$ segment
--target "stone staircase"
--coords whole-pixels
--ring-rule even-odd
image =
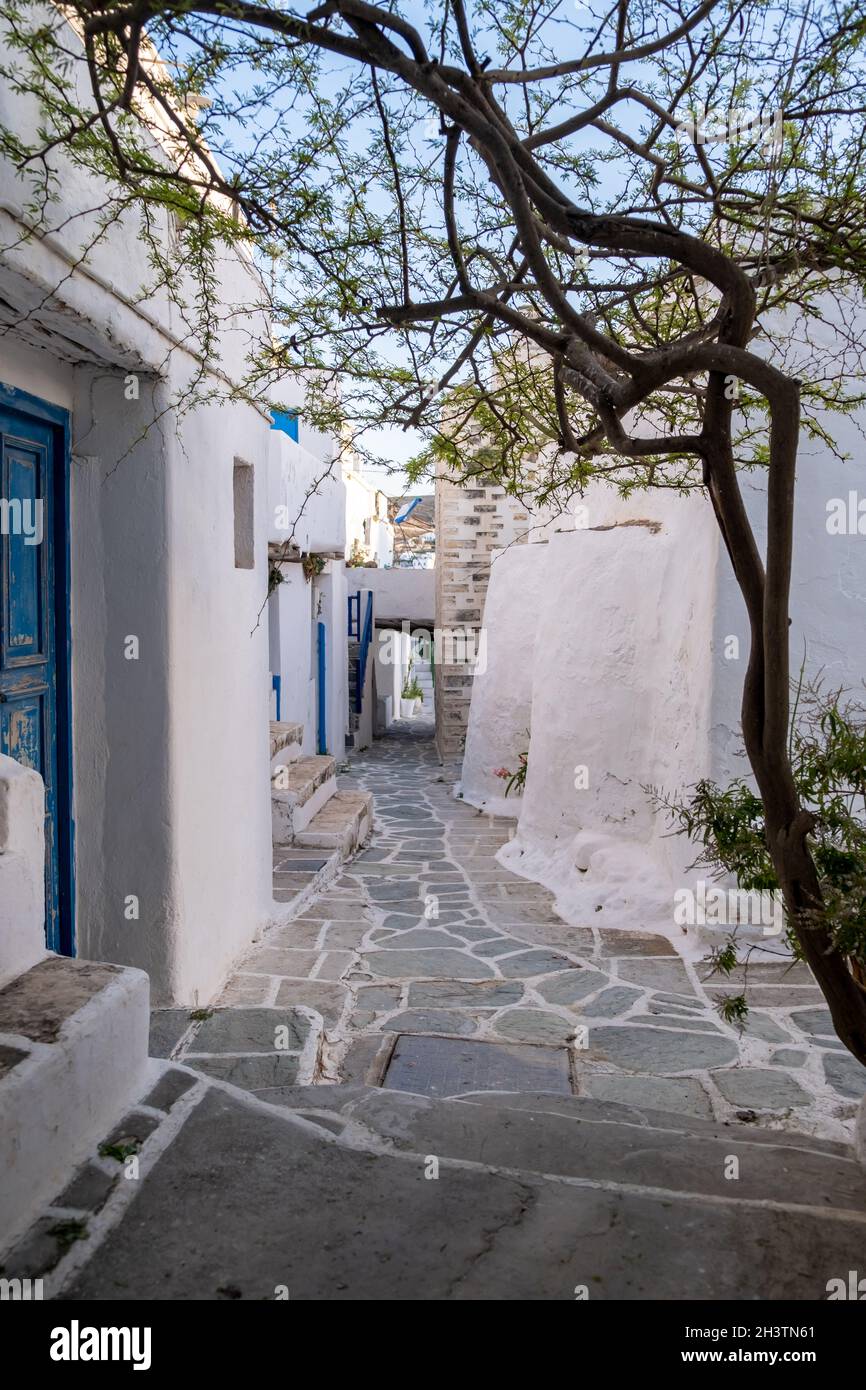
[[[128,1299],[132,1269],[136,1299],[273,1298],[275,1287],[289,1287],[293,1298],[401,1300],[826,1300],[830,1285],[862,1267],[866,1173],[845,1144],[620,1104],[544,1093],[487,1092],[442,1099],[366,1085],[266,1084],[243,1090],[225,1080],[226,1066],[196,1067],[191,1054],[184,1065],[169,1064],[155,1089],[116,1128],[113,1144],[101,1144],[40,1219],[3,1258],[6,1277],[48,1277],[47,1296],[75,1300]],[[114,1149],[135,1139],[143,1177],[134,1205],[129,1203]],[[294,1071],[303,1075],[304,1032],[309,1020],[299,1017]],[[79,1228],[73,1250],[60,1237],[72,1218]],[[286,1201],[285,1172],[292,1172],[291,1201]]]
[[[271,795],[273,840],[276,847],[320,848],[338,852],[341,860],[346,859],[369,838],[372,827],[372,794],[356,791],[337,791],[335,759],[327,755],[306,755],[302,754],[303,730],[301,725],[280,721],[271,723]]]

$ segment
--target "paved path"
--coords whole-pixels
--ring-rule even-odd
[[[376,795],[378,827],[373,844],[291,925],[274,931],[251,952],[215,1009],[156,1011],[153,1051],[186,1064],[156,1066],[151,1088],[95,1149],[5,1261],[8,1277],[46,1278],[46,1296],[74,1300],[182,1299],[821,1299],[859,1263],[866,1229],[866,1176],[842,1138],[865,1075],[827,1034],[825,1011],[805,971],[764,966],[752,984],[751,1033],[741,1036],[718,1020],[708,988],[662,937],[561,922],[546,891],[500,868],[494,855],[510,828],[454,800],[428,741],[400,729],[354,762],[352,774]]]
[[[455,798],[425,729],[398,723],[393,733],[353,759],[347,782],[374,792],[376,815],[374,842],[291,924],[272,932],[249,954],[218,1003],[235,1011],[189,1027],[187,1014],[173,1010],[185,1040],[173,1056],[255,1092],[291,1082],[366,1082],[442,1095],[487,1089],[575,1090],[578,1094],[702,1117],[745,1120],[840,1139],[847,1138],[866,1075],[834,1036],[823,1000],[804,965],[752,964],[746,986],[752,1009],[744,1032],[724,1024],[716,1009],[717,998],[733,986],[682,960],[666,937],[562,922],[547,890],[502,868],[494,857],[513,824],[478,812]],[[292,1008],[300,1034],[284,1056],[273,1055],[273,1008]],[[510,1044],[510,1051],[454,1046],[454,1039]]]

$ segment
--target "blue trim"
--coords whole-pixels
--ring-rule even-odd
[[[272,674],[272,688],[276,694],[276,721],[280,723],[281,717],[281,675],[277,674]]]
[[[317,754],[322,755],[327,754],[326,692],[326,626],[320,620],[317,624]]]
[[[278,430],[284,433],[296,443],[299,439],[299,413],[295,411],[284,411],[269,409],[272,420],[271,429]]]
[[[357,682],[355,694],[355,706],[356,712],[361,713],[362,707],[368,656],[373,634],[373,591],[369,590],[367,594],[367,602],[363,630],[361,637],[358,658]],[[360,590],[357,596],[360,609]]]
[[[75,917],[75,828],[73,813],[71,647],[70,504],[71,442],[70,416],[68,411],[28,392],[0,383],[0,408],[16,411],[53,427],[56,446],[53,473],[53,499],[54,588],[57,772],[57,830],[59,931],[57,940],[48,942],[48,947],[70,957],[76,953]]]

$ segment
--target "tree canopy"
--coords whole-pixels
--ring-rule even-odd
[[[30,185],[34,230],[49,226],[57,183],[68,159],[105,179],[105,220],[136,210],[157,281],[178,297],[205,362],[219,354],[218,263],[223,247],[245,245],[258,262],[275,332],[251,365],[245,390],[271,396],[287,373],[308,373],[307,413],[317,425],[357,433],[384,422],[420,427],[426,443],[416,462],[497,479],[527,500],[565,506],[596,475],[620,485],[703,488],[712,506],[749,616],[751,645],[743,699],[743,736],[762,802],[767,850],[804,952],[825,991],[840,1037],[866,1062],[866,925],[862,958],[835,945],[809,837],[816,820],[796,787],[789,751],[789,605],[796,464],[802,429],[835,449],[829,409],[849,412],[865,398],[857,313],[866,284],[863,220],[866,17],[856,4],[825,0],[426,0],[327,0],[304,9],[249,0],[75,0],[57,7],[14,0],[6,6],[12,44],[4,75],[19,97],[39,102],[39,130],[3,133],[2,150]],[[762,555],[739,487],[743,467],[766,472],[766,544]]]

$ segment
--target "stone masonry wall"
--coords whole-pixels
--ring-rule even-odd
[[[525,543],[530,520],[524,505],[499,486],[462,486],[444,476],[437,479],[435,496],[436,558],[436,627],[438,632],[456,629],[480,633],[491,564],[491,552],[496,548]],[[466,664],[447,663],[444,659],[435,664],[436,743],[442,762],[459,760],[463,753],[471,698],[472,675]],[[476,652],[480,641],[476,635]]]

